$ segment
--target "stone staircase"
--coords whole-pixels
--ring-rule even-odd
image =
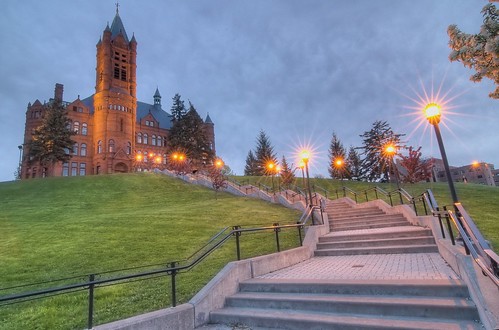
[[[382,279],[367,278],[363,279],[347,279],[341,278],[319,279],[308,276],[306,270],[301,278],[282,278],[264,277],[251,279],[240,283],[239,292],[225,299],[225,308],[210,312],[210,323],[223,324],[234,326],[244,325],[241,329],[268,329],[272,328],[293,329],[480,329],[479,316],[475,304],[471,301],[466,285],[457,278],[424,279],[420,278]],[[376,254],[383,255],[403,254],[407,256],[438,252],[436,245],[430,230],[413,226],[401,215],[389,215],[376,207],[359,208],[340,201],[328,201],[327,210],[330,221],[330,233],[320,238],[313,259],[323,260],[333,258],[332,264],[341,262],[339,258],[351,258],[348,256]]]

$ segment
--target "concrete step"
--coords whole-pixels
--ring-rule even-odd
[[[370,224],[354,224],[348,225],[330,226],[331,231],[337,232],[340,231],[355,230],[366,229],[381,228],[401,226],[410,226],[410,223],[408,221],[404,219],[404,221],[388,221],[378,222]]]
[[[330,208],[326,207],[326,211],[328,211],[328,214],[331,214],[332,218],[339,217],[345,217],[355,215],[361,215],[380,214],[386,214],[381,209],[377,208],[363,208],[339,210],[333,209],[335,208]]]
[[[401,219],[406,219],[403,215],[399,214],[389,214],[383,213],[381,214],[373,214],[358,216],[354,215],[346,217],[332,217],[330,222],[335,223],[353,222],[356,221],[367,221],[383,219],[392,219],[396,218]]]
[[[393,228],[393,231],[382,231],[360,232],[356,233],[354,232],[350,232],[343,234],[340,232],[325,236],[319,237],[319,243],[333,242],[340,241],[350,241],[382,239],[393,238],[413,237],[428,236],[432,236],[432,231],[429,229],[421,228],[410,226],[403,226],[399,228]],[[419,228],[416,231],[415,228]]]
[[[408,246],[404,245],[380,246],[349,248],[323,249],[313,251],[315,256],[335,256],[358,255],[383,254],[393,254],[416,253],[427,253],[438,252],[437,245],[433,244],[424,244],[420,245],[412,245]]]
[[[465,298],[393,296],[345,295],[315,294],[300,294],[265,292],[240,292],[226,299],[226,307],[248,308],[281,309],[297,310],[328,313],[362,314],[366,315],[389,316],[400,316],[424,318],[466,320],[479,319],[476,307],[473,302]]]
[[[225,308],[210,313],[210,322],[215,323],[244,325],[252,328],[256,327],[261,328],[300,329],[327,329],[334,330],[339,329],[343,330],[364,329],[409,329],[413,330],[428,329],[451,330],[476,329],[480,329],[479,324],[472,321],[453,322],[429,319],[420,319],[412,317],[378,317],[352,314],[316,313],[287,310],[264,309],[254,308]]]
[[[357,218],[334,219],[331,219],[330,222],[331,226],[338,226],[352,224],[366,224],[379,222],[386,221],[384,222],[391,221],[408,221],[406,218],[400,215],[395,214],[393,215],[384,215],[372,216]]]
[[[469,298],[469,291],[463,281],[457,280],[348,280],[315,280],[293,279],[283,279],[253,278],[240,283],[239,292],[260,292],[283,293],[309,293],[332,294],[357,295],[383,295],[387,296],[394,295],[406,296],[427,297],[436,296],[440,297],[463,298]]]
[[[376,247],[381,246],[404,245],[408,246],[411,245],[418,245],[435,244],[434,236],[417,236],[415,237],[408,237],[386,238],[367,239],[357,240],[340,241],[320,242],[316,245],[318,250],[323,249],[352,248],[359,247]]]

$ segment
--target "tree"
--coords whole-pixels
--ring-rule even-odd
[[[391,157],[387,157],[385,154],[384,149],[388,144],[391,144],[397,148],[400,148],[400,138],[404,134],[395,134],[389,125],[386,121],[375,121],[372,126],[371,130],[367,131],[360,135],[363,139],[363,147],[359,147],[362,151],[363,158],[361,164],[361,177],[368,181],[379,181],[386,182],[389,177],[390,164],[392,160]]]
[[[227,188],[228,184],[227,182],[228,178],[224,171],[224,167],[216,164],[215,164],[210,167],[210,168],[208,172],[208,176],[211,180],[212,184],[213,189],[214,187],[215,193],[216,198],[217,200],[218,192],[219,190]]]
[[[38,163],[43,167],[56,164],[58,162],[68,162],[72,156],[70,153],[75,142],[70,137],[75,134],[71,129],[67,116],[66,110],[62,104],[61,100],[54,99],[47,107],[44,118],[40,126],[36,128],[31,141],[27,145],[29,151],[28,153],[29,159],[28,164],[31,165]]]
[[[474,82],[480,82],[483,77],[491,79],[497,86],[495,90],[488,96],[499,100],[499,68],[499,12],[494,5],[490,3],[485,6],[481,12],[484,18],[479,34],[467,34],[460,31],[456,25],[449,25],[447,32],[450,38],[449,46],[452,50],[449,56],[450,61],[456,61],[460,62],[466,67],[477,71],[469,78]]]
[[[208,140],[205,133],[203,121],[197,112],[194,106],[190,102],[190,107],[188,112],[178,120],[174,122],[169,134],[168,144],[169,148],[173,151],[185,153],[188,159],[196,166],[210,164],[213,158],[213,152],[210,148]]]
[[[348,154],[347,164],[346,169],[347,167],[346,174],[346,178],[358,181],[362,180],[361,179],[361,159],[356,149],[352,146],[350,146]]]
[[[285,156],[282,157],[281,166],[281,175],[282,185],[285,187],[289,187],[293,182],[295,178],[293,170],[288,164],[286,160]]]
[[[404,171],[400,173],[402,182],[411,183],[416,183],[421,181],[425,181],[430,178],[431,174],[431,163],[421,159],[422,154],[421,151],[421,146],[417,149],[413,149],[413,147],[409,145],[408,150],[408,156],[400,155],[401,160],[400,164]]]
[[[258,163],[256,158],[254,155],[252,150],[251,149],[248,153],[246,160],[246,163],[244,171],[244,175],[247,176],[254,176],[258,175]]]
[[[177,93],[172,99],[173,99],[173,104],[171,108],[171,113],[174,120],[174,121],[178,121],[183,118],[186,114],[186,110],[185,108],[184,101],[181,100],[181,96]]]
[[[329,150],[329,166],[328,170],[331,178],[345,178],[346,153],[345,149],[343,145],[335,133],[333,132]],[[338,164],[337,161],[341,161],[341,164]]]
[[[257,161],[258,167],[256,175],[262,176],[266,174],[266,165],[270,162],[277,164],[278,162],[272,146],[269,139],[266,134],[262,129],[257,139],[257,144],[255,152],[256,159]]]

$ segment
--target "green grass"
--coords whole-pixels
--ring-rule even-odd
[[[483,235],[491,244],[497,253],[499,246],[499,187],[493,187],[476,184],[455,183],[458,198],[466,210],[473,219]],[[336,191],[338,191],[338,196],[343,198],[343,192],[341,188],[345,186],[358,193],[358,202],[365,202],[365,196],[362,192],[375,186],[380,187],[388,192],[397,189],[396,185],[392,183],[376,183],[345,181],[326,179],[311,178],[311,185],[313,190],[324,195],[325,193],[323,189],[327,190],[328,197],[335,199],[337,196]],[[421,195],[427,189],[431,189],[440,207],[452,205],[452,200],[447,183],[420,183],[416,184],[403,184],[400,186],[414,197]],[[272,187],[271,177],[234,177],[233,179],[240,183],[248,183]],[[303,187],[301,176],[294,181],[296,185]],[[420,214],[425,213],[422,204],[418,204],[417,207]],[[394,195],[393,200],[394,205],[400,203],[398,197]],[[369,200],[375,199],[375,195],[372,192],[367,195]],[[274,187],[278,189],[277,180],[274,177]],[[354,199],[353,195],[347,193],[347,196]],[[388,198],[383,198],[386,202],[390,202]]]
[[[223,193],[216,194],[211,190],[164,176],[147,173],[143,174],[56,178],[0,183],[0,289],[22,284],[76,276],[77,278],[65,281],[9,290],[0,290],[0,295],[88,280],[86,274],[99,273],[112,270],[156,264],[165,265],[169,262],[188,257],[225,226],[240,225],[247,227],[269,225],[276,222],[287,224],[296,222],[301,213],[277,205],[250,198],[242,198]],[[81,329],[86,327],[87,303],[87,290],[70,294],[0,307],[0,329]],[[94,325],[169,306],[171,301],[170,276],[96,289]],[[235,244],[233,239],[191,271],[177,275],[177,304],[186,302],[228,262],[236,259]],[[241,252],[243,258],[276,251],[273,231],[256,234],[244,234],[241,238]],[[280,237],[283,249],[299,245],[296,232],[286,231]],[[158,267],[148,267],[140,271]]]
[[[165,265],[171,261],[186,258],[225,226],[241,225],[247,227],[267,225],[277,222],[284,224],[293,223],[301,216],[298,212],[255,199],[237,197],[223,193],[216,194],[211,190],[159,175],[143,173],[137,174],[58,178],[0,183],[0,289],[22,284],[72,277],[77,278],[33,286],[0,291],[0,295],[88,280],[88,274],[146,265]],[[88,291],[73,293],[0,307],[0,329],[82,329],[86,327]],[[160,277],[152,279],[98,288],[95,292],[94,324],[100,324],[170,306],[171,298],[170,277]],[[468,184],[457,184],[458,196],[484,235],[497,249],[499,242],[499,188]],[[235,244],[232,240],[192,270],[177,276],[177,304],[186,302],[228,262],[236,259]],[[251,234],[243,234],[241,251],[243,259],[275,251],[274,232]],[[345,185],[358,193],[376,184],[322,179],[310,179],[316,191],[324,193],[320,188],[328,190],[329,197],[336,197],[334,191]],[[418,195],[428,188],[432,189],[440,205],[450,205],[451,201],[446,183],[403,185],[411,195]],[[295,230],[281,232],[280,240],[283,249],[299,245]],[[237,177],[237,181],[272,186],[271,177]],[[393,184],[377,184],[387,191],[396,189]],[[133,272],[155,268],[156,266],[128,271]],[[118,272],[98,278],[126,273]],[[364,201],[365,196],[361,195],[358,202]],[[273,184],[278,187],[277,178]]]

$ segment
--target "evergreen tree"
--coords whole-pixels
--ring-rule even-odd
[[[186,114],[186,110],[185,108],[184,101],[181,100],[181,96],[177,93],[173,98],[173,103],[171,109],[171,113],[174,121],[178,121],[183,118]]]
[[[329,166],[328,170],[330,175],[333,179],[345,178],[346,162],[346,153],[345,149],[343,145],[335,133],[333,132],[329,150]],[[341,161],[341,164],[337,164],[336,161]]]
[[[346,174],[346,178],[358,181],[362,180],[361,179],[361,160],[359,155],[356,149],[352,146],[349,149],[348,155],[347,166]]]
[[[29,164],[39,163],[43,167],[56,164],[58,162],[68,162],[71,157],[71,152],[75,142],[70,137],[76,133],[71,130],[67,116],[66,110],[62,104],[61,100],[55,100],[51,101],[46,109],[44,118],[40,126],[35,129],[32,140],[27,146],[29,150],[28,154],[29,158]]]
[[[255,154],[258,166],[257,175],[262,176],[266,174],[266,165],[270,162],[277,164],[278,162],[272,146],[269,139],[266,134],[262,129],[257,139],[257,144]]]
[[[168,145],[171,150],[185,153],[190,162],[197,166],[210,164],[214,156],[212,151],[209,146],[209,142],[206,136],[204,128],[204,123],[191,102],[189,110],[183,117],[176,121],[175,121],[171,129],[168,141]]]
[[[295,178],[293,170],[290,167],[287,162],[285,156],[282,157],[281,166],[281,175],[282,185],[285,187],[289,187],[293,182]]]
[[[499,25],[499,12],[494,5],[490,3],[485,6],[481,11],[484,18],[483,24],[478,34],[467,34],[460,31],[456,25],[450,25],[447,32],[450,38],[449,45],[452,51],[448,58],[452,61],[456,61],[461,62],[466,68],[473,69],[477,72],[472,75],[470,79],[475,82],[480,82],[483,77],[491,79],[496,85],[494,92],[490,93],[488,97],[499,99]]]
[[[254,155],[252,150],[251,149],[248,153],[246,160],[246,163],[244,171],[244,175],[247,176],[254,176],[258,175],[258,163],[256,158]]]
[[[388,181],[390,168],[391,158],[386,156],[384,149],[388,144],[392,144],[398,149],[400,146],[400,138],[404,134],[395,134],[389,125],[386,121],[375,121],[372,126],[372,130],[368,131],[359,136],[363,138],[363,147],[359,147],[362,151],[363,158],[361,165],[361,175],[363,179],[373,182],[378,181],[384,182]]]
[[[415,183],[428,180],[431,176],[431,163],[421,159],[422,154],[420,146],[418,149],[413,149],[413,147],[411,146],[408,147],[408,156],[400,155],[401,159],[400,164],[404,171],[401,171],[401,181],[408,183]]]

